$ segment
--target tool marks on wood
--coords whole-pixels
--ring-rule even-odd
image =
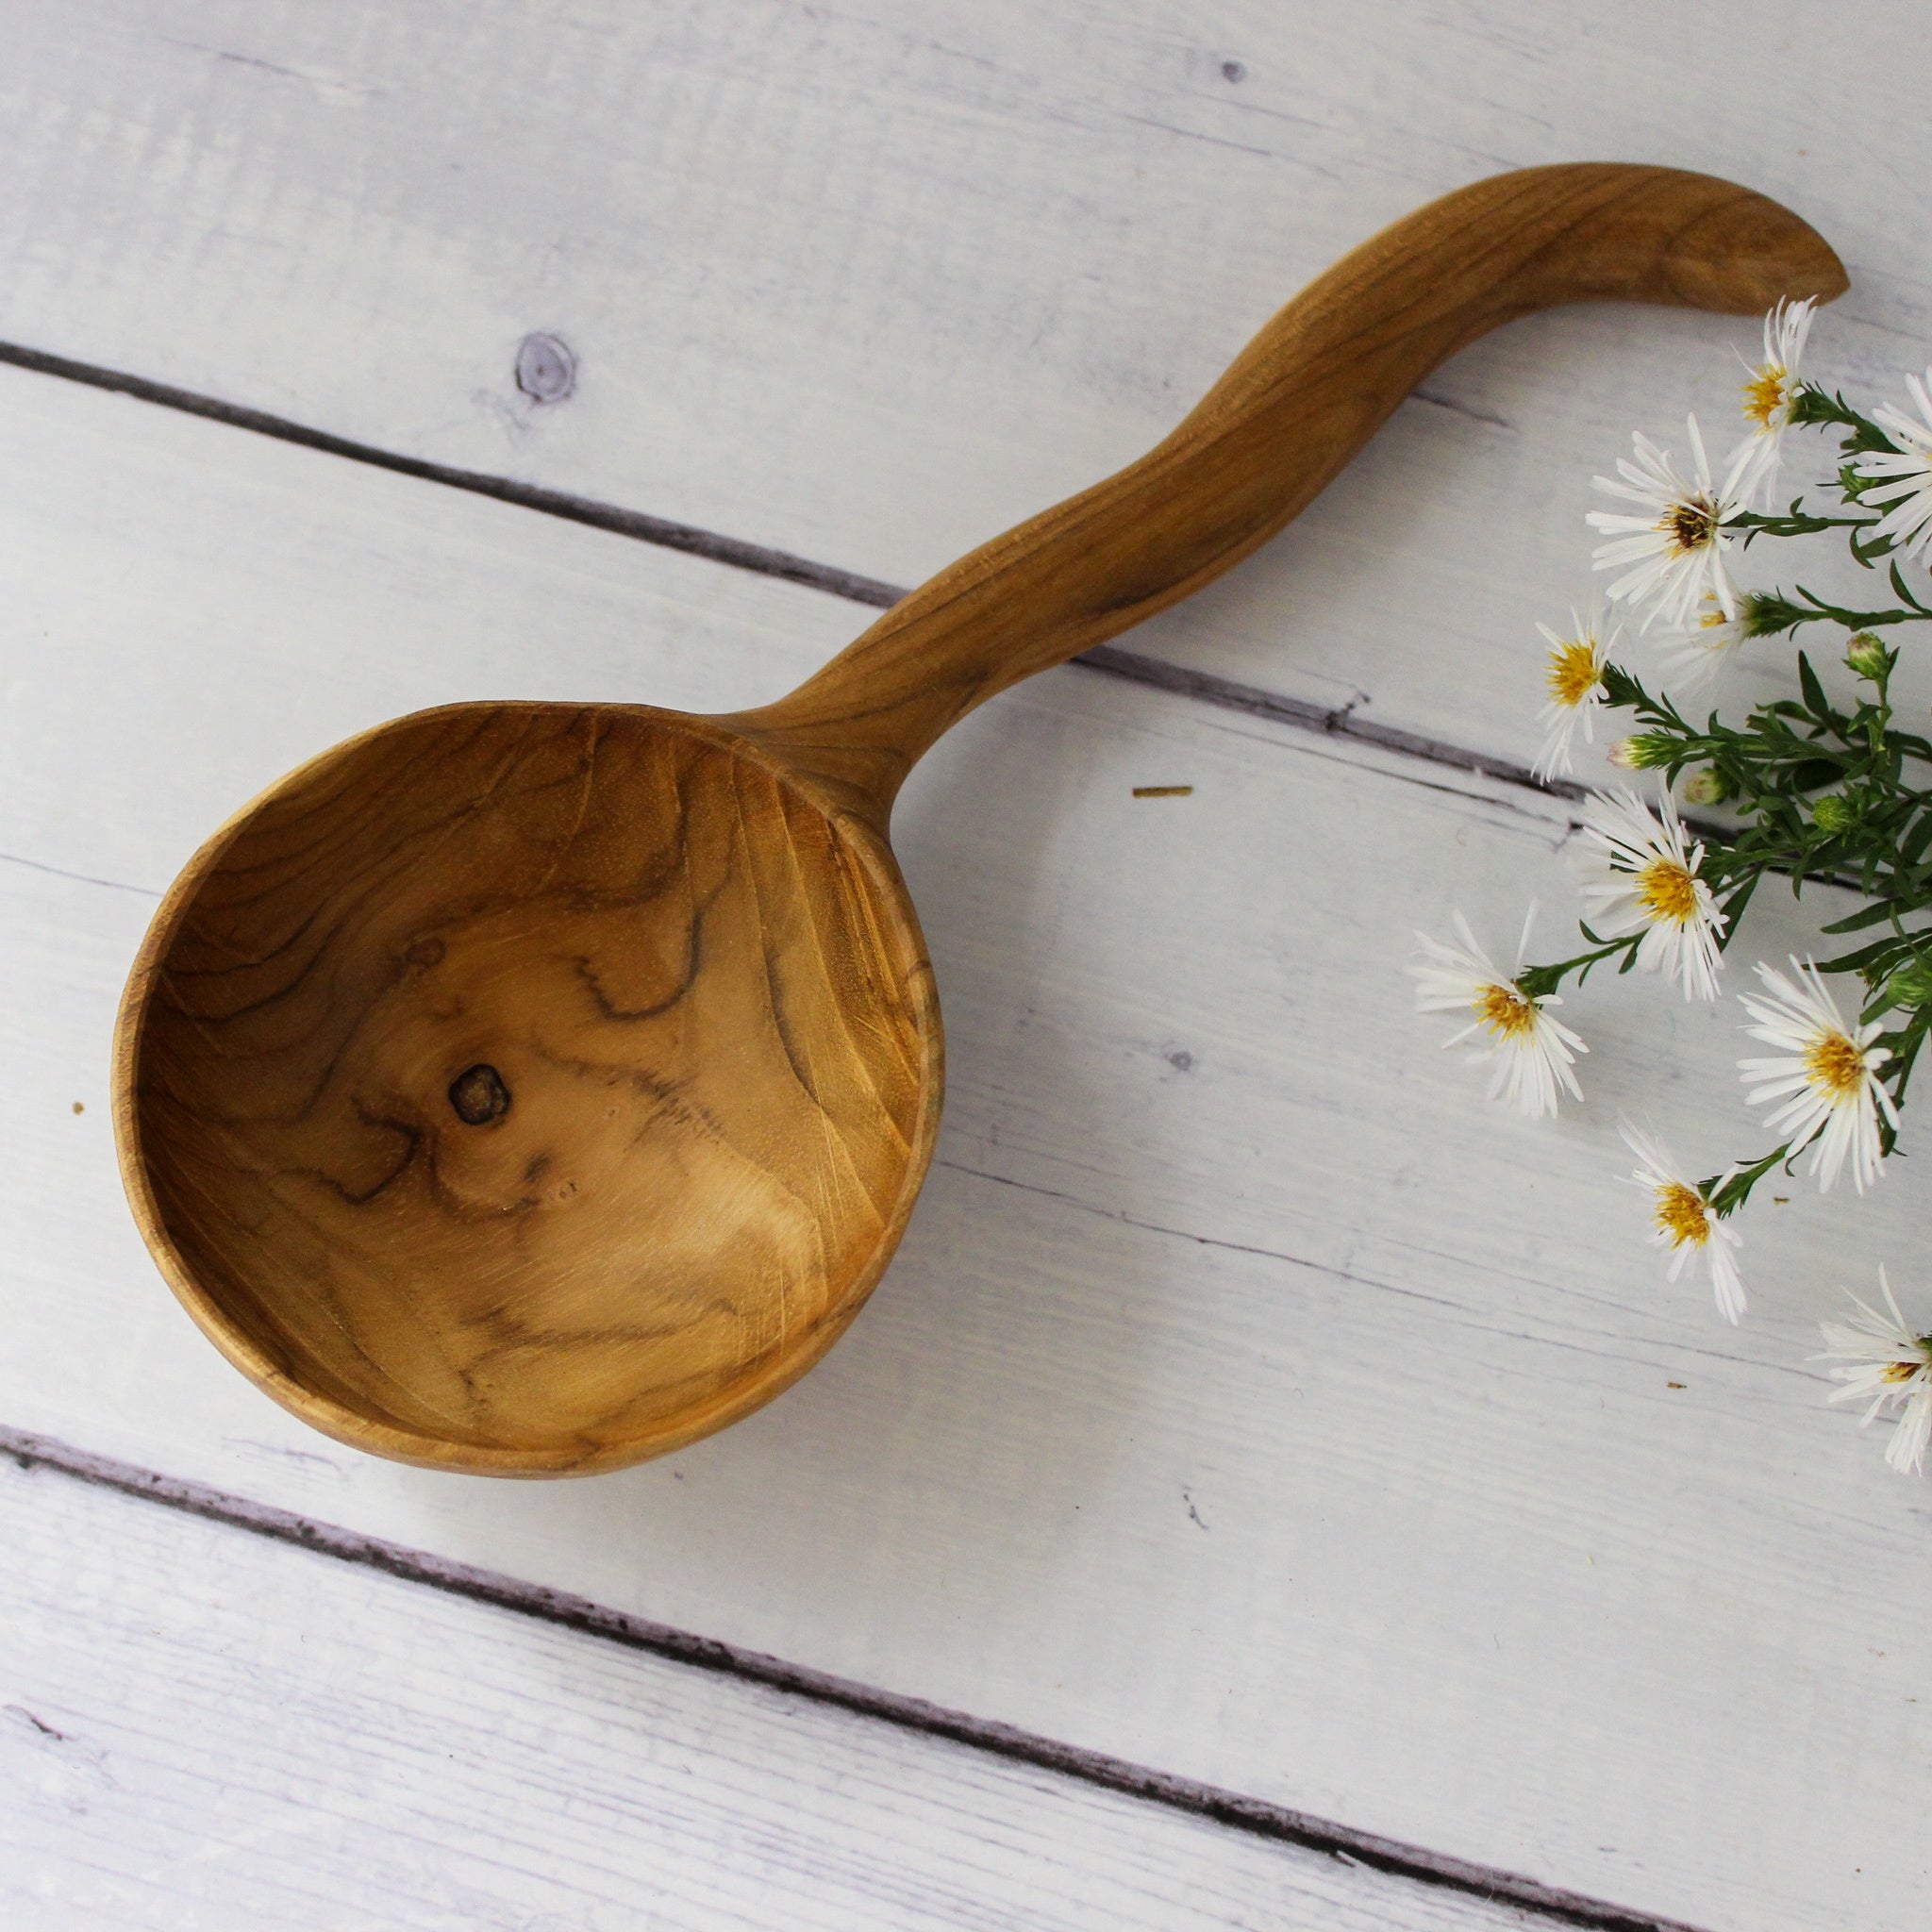
[[[237,1358],[308,1416],[351,1440],[453,1466],[604,1467],[672,1446],[775,1393],[843,1329],[896,1243],[937,1111],[939,1034],[923,950],[889,857],[862,827],[843,828],[767,762],[716,732],[636,708],[462,706],[402,721],[319,759],[220,838],[158,920],[124,1021],[124,1049],[135,1056],[125,1127],[148,1164],[150,1228],[188,1305]]]

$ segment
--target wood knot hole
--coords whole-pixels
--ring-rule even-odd
[[[502,1117],[511,1106],[511,1095],[496,1068],[478,1062],[458,1074],[448,1089],[448,1097],[455,1111],[465,1124],[473,1125],[486,1124]]]
[[[552,404],[565,400],[575,390],[577,369],[575,355],[560,336],[542,332],[526,335],[517,347],[514,367],[516,387],[538,403]]]

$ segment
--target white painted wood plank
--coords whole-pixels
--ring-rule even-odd
[[[232,802],[301,754],[386,710],[504,691],[741,703],[831,647],[846,623],[836,601],[43,379],[0,374],[0,608],[8,612],[1,759],[0,1043],[0,1221],[8,1229],[0,1419],[633,1611],[1415,1843],[1720,1929],[1912,1923],[1926,1886],[1928,1501],[1823,1400],[1809,1353],[1832,1287],[1888,1257],[1909,1287],[1929,1211],[1909,1168],[1865,1204],[1805,1192],[1750,1224],[1751,1321],[1735,1334],[1653,1268],[1613,1119],[1646,1108],[1713,1161],[1753,1138],[1733,1089],[1734,1020],[1624,981],[1582,1004],[1591,1106],[1545,1132],[1482,1110],[1473,1076],[1407,1013],[1407,934],[1458,904],[1500,930],[1534,890],[1568,917],[1553,803],[1167,699],[1079,669],[1051,673],[970,719],[917,774],[901,806],[901,845],[934,949],[950,1030],[952,1095],[939,1163],[888,1284],[828,1362],[768,1411],[668,1462],[579,1485],[513,1486],[393,1468],[314,1438],[243,1384],[190,1328],[145,1259],[117,1192],[103,1089],[113,1002],[155,891]],[[1768,896],[1755,943],[1774,956],[1802,929]],[[1190,800],[1133,801],[1145,782],[1193,783]]]
[[[1356,242],[1428,197],[1504,167],[1588,157],[1668,161],[1732,175],[1789,201],[1838,243],[1856,286],[1816,338],[1819,374],[1890,388],[1932,352],[1932,224],[1915,186],[1932,163],[1932,133],[1909,92],[1874,79],[1932,48],[1923,8],[1875,0],[1856,14],[1790,0],[1579,8],[1480,0],[1431,11],[1402,3],[900,0],[880,8],[579,3],[302,6],[299,0],[15,0],[0,87],[10,190],[0,208],[0,337],[140,373],[411,454],[579,491],[906,583],[1140,452],[1174,422],[1274,306]],[[1742,324],[1674,313],[1598,308],[1524,323],[1459,358],[1297,527],[1239,575],[1136,636],[1138,649],[1525,760],[1536,742],[1535,631],[1587,590],[1589,482],[1641,425],[1670,441],[1687,407],[1728,408]],[[520,395],[510,375],[518,340],[540,328],[566,336],[582,358],[576,397],[545,408]]]
[[[143,1932],[267,1932],[275,1927],[462,1927],[825,1928],[825,1932],[1024,1927],[1158,1932],[1289,1924],[1313,1932],[1500,1932],[1532,1923],[1518,1911],[1279,1843],[729,1677],[680,1665],[72,1481],[0,1462],[0,1910],[22,1932],[132,1926]]]

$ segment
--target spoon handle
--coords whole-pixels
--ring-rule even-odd
[[[1581,300],[1637,300],[1750,313],[1785,297],[1835,297],[1848,283],[1835,253],[1807,225],[1772,200],[1719,178],[1658,167],[1588,162],[1515,171],[1455,191],[1383,230],[1313,282],[1271,320],[1175,431],[1136,463],[985,544],[928,580],[786,699],[728,722],[882,830],[899,786],[916,759],[961,715],[1008,686],[1076,655],[1184,597],[1244,558],[1306,507],[1427,373],[1489,328],[1541,308]]]

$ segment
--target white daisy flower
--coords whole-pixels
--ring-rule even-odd
[[[1776,1103],[1767,1124],[1794,1149],[1817,1141],[1809,1172],[1818,1176],[1822,1191],[1831,1188],[1849,1160],[1854,1186],[1861,1195],[1881,1170],[1880,1114],[1895,1129],[1899,1116],[1876,1072],[1891,1057],[1890,1049],[1872,1044],[1883,1028],[1875,1022],[1855,1028],[1848,1026],[1815,963],[1791,959],[1796,981],[1759,961],[1756,970],[1772,996],[1740,995],[1757,1024],[1744,1030],[1782,1051],[1777,1058],[1743,1058],[1739,1063],[1750,1104]]]
[[[1747,1307],[1734,1251],[1741,1246],[1741,1237],[1716,1214],[1705,1191],[1679,1174],[1657,1137],[1624,1123],[1619,1131],[1641,1163],[1630,1178],[1651,1193],[1653,1213],[1652,1242],[1673,1252],[1667,1278],[1674,1283],[1700,1254],[1705,1258],[1718,1310],[1726,1321],[1737,1324]]]
[[[1873,418],[1893,441],[1894,451],[1867,454],[1854,468],[1857,477],[1883,481],[1884,488],[1863,490],[1860,501],[1874,507],[1891,506],[1871,535],[1891,537],[1907,557],[1921,556],[1932,542],[1932,396],[1918,376],[1907,376],[1907,383],[1923,420],[1918,422],[1893,405],[1881,405],[1873,411]]]
[[[1420,962],[1408,970],[1417,983],[1417,1011],[1454,1011],[1471,1014],[1468,1024],[1442,1044],[1453,1048],[1479,1032],[1484,1041],[1470,1057],[1472,1064],[1493,1058],[1497,1065],[1489,1091],[1491,1099],[1502,1094],[1510,1106],[1534,1120],[1557,1113],[1558,1083],[1579,1101],[1583,1097],[1572,1069],[1575,1055],[1589,1051],[1585,1042],[1544,1009],[1562,1003],[1554,993],[1532,998],[1518,989],[1513,976],[1501,974],[1475,938],[1460,911],[1453,915],[1458,943],[1447,944],[1417,932]],[[1532,905],[1519,943],[1517,971],[1520,974],[1535,908]]]
[[[1687,693],[1703,689],[1735,658],[1749,637],[1743,607],[1728,614],[1714,598],[1707,597],[1696,614],[1682,627],[1657,640],[1665,672],[1679,691]]]
[[[1858,1314],[1850,1324],[1821,1323],[1826,1358],[1837,1358],[1848,1364],[1830,1371],[1845,1386],[1832,1392],[1831,1402],[1871,1399],[1861,1424],[1867,1426],[1885,1407],[1896,1404],[1901,1413],[1885,1456],[1888,1463],[1902,1474],[1921,1474],[1932,1437],[1932,1333],[1914,1333],[1903,1317],[1884,1269],[1880,1271],[1889,1315],[1848,1294]]]
[[[1738,596],[1724,558],[1737,540],[1724,525],[1740,510],[1740,485],[1748,455],[1735,462],[1722,485],[1715,485],[1694,415],[1686,421],[1694,460],[1694,477],[1688,480],[1674,469],[1671,456],[1640,433],[1633,437],[1634,459],[1618,459],[1621,483],[1599,475],[1594,481],[1601,491],[1640,506],[1643,514],[1592,510],[1585,521],[1610,539],[1594,549],[1594,569],[1624,569],[1607,588],[1611,599],[1648,605],[1643,630],[1660,616],[1680,629],[1688,625],[1690,614],[1709,597],[1730,617],[1738,611]]]
[[[1798,368],[1816,308],[1815,297],[1796,302],[1782,301],[1765,316],[1763,358],[1757,366],[1746,365],[1750,378],[1743,387],[1743,414],[1754,426],[1731,456],[1731,463],[1740,470],[1740,490],[1747,499],[1760,495],[1769,500],[1782,458],[1781,441],[1790,421],[1799,388]]]
[[[1543,745],[1532,769],[1534,776],[1545,780],[1573,770],[1573,744],[1579,724],[1587,741],[1593,741],[1593,713],[1607,699],[1602,675],[1622,626],[1613,627],[1607,636],[1601,635],[1601,621],[1594,612],[1588,625],[1573,608],[1571,634],[1562,637],[1541,622],[1537,627],[1548,645],[1544,675],[1548,700],[1539,716],[1547,728]]]
[[[1593,793],[1585,808],[1585,834],[1601,864],[1579,882],[1589,907],[1587,920],[1607,939],[1643,932],[1635,958],[1640,971],[1661,972],[1681,988],[1686,998],[1716,999],[1722,958],[1718,941],[1728,921],[1699,874],[1704,847],[1690,844],[1668,791],[1660,797],[1661,823],[1634,791],[1624,789],[1613,793]]]

